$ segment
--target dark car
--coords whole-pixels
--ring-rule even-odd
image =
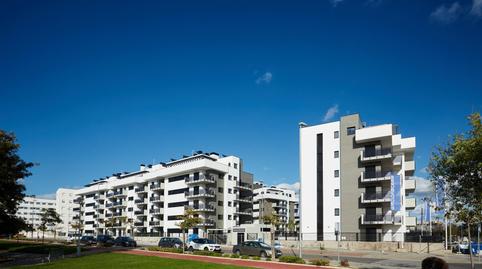
[[[179,238],[169,237],[165,237],[161,238],[158,244],[159,247],[176,248],[182,248],[183,243],[182,242]]]
[[[234,246],[233,247],[233,253],[239,255],[259,256],[262,257],[271,257],[272,251],[272,247],[269,245],[263,242],[255,241],[246,241],[242,243]],[[282,255],[282,253],[280,249],[275,249],[275,257],[278,257]]]
[[[101,246],[110,246],[114,245],[115,241],[113,237],[109,235],[98,235],[97,238],[97,244]]]
[[[87,245],[93,245],[97,243],[97,241],[95,237],[93,236],[82,236],[80,239],[80,244]]]
[[[136,241],[130,237],[117,237],[115,240],[115,244],[116,246],[131,247],[136,247],[137,245]]]

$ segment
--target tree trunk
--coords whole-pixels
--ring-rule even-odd
[[[44,236],[45,230],[43,230],[42,233],[42,245],[44,242]]]
[[[274,245],[275,238],[273,237],[275,237],[274,230],[274,226],[272,226],[271,231],[271,249],[272,255],[271,255],[272,260],[275,260],[276,256],[276,253]]]
[[[468,228],[468,232],[469,248],[469,252],[471,267],[471,269],[472,269],[476,268],[474,266],[472,254],[472,246],[471,237],[471,233],[470,228],[471,230],[470,223],[468,220],[467,224]]]
[[[183,229],[183,242],[182,249],[183,247],[182,251],[184,254],[185,248],[185,240],[186,242],[185,237],[185,229]]]

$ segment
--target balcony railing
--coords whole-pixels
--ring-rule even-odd
[[[361,182],[371,182],[382,181],[391,180],[392,174],[392,172],[390,171],[383,171],[385,172],[379,171],[364,171],[366,172],[361,172]]]
[[[402,224],[402,216],[396,216],[389,214],[384,215],[382,214],[370,215],[366,215],[362,214],[361,217],[361,224],[398,224],[398,225]]]
[[[144,226],[144,222],[135,222],[134,225],[136,227],[143,227]]]
[[[150,221],[149,224],[149,226],[160,226],[160,221]]]
[[[162,214],[161,209],[151,209],[150,208],[149,213],[154,215],[158,214]]]
[[[200,223],[196,226],[214,226],[216,222],[215,220],[211,219],[203,219],[202,218],[201,223]]]
[[[215,191],[210,189],[206,190],[200,190],[197,192],[192,191],[188,192],[185,192],[186,199],[187,198],[196,198],[207,197],[214,198],[215,196]]]
[[[137,199],[133,202],[135,202],[135,204],[146,204],[147,201],[144,199]]]
[[[215,211],[215,207],[212,205],[207,204],[209,205],[205,205],[197,206],[193,207],[192,209],[197,212],[213,212]]]
[[[148,191],[145,189],[147,188],[141,187],[143,188],[137,188],[135,189],[135,193],[140,193]]]
[[[152,196],[154,197],[150,197],[149,200],[149,201],[154,202],[161,202],[161,197],[159,196],[155,197],[157,196]]]
[[[234,213],[240,215],[248,215],[248,216],[252,215],[253,211],[251,210],[238,210]]]
[[[236,182],[235,188],[246,190],[252,190],[252,184],[247,183],[243,182]]]
[[[386,202],[390,202],[391,200],[391,193],[389,192],[375,192],[373,193],[362,193],[361,196],[361,202],[363,203],[367,203]]]
[[[245,197],[237,197],[239,198],[235,198],[235,201],[239,202],[248,203],[252,203],[252,199]]]
[[[122,193],[124,192],[120,191],[116,191],[118,192],[113,192],[107,193],[106,197],[111,198],[113,198],[121,196],[125,196],[127,195]]]
[[[146,215],[144,210],[138,210],[140,211],[136,211],[135,210],[134,215]]]
[[[216,183],[216,180],[214,176],[210,175],[203,175],[196,179],[192,178],[187,178],[185,182],[187,185],[202,184],[212,184]]]
[[[153,191],[157,190],[161,190],[162,188],[162,184],[160,183],[154,183],[156,184],[151,184],[150,186],[150,190],[154,190]]]

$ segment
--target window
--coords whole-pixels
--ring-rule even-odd
[[[233,165],[235,170],[236,168],[237,170],[238,165],[239,164],[235,163]]]
[[[172,195],[184,193],[190,190],[188,189],[190,188],[180,188],[182,189],[177,189],[168,191],[168,195]]]
[[[128,186],[130,187],[127,189],[132,190],[134,189],[134,186]]]
[[[339,131],[335,131],[334,133],[334,137],[335,139],[339,138]]]
[[[134,201],[133,200],[134,197],[128,197],[129,202],[130,201]]]
[[[334,191],[334,195],[335,197],[339,197],[339,189],[335,189]]]
[[[219,193],[223,193],[223,188],[222,187],[218,187],[218,191]]]
[[[223,206],[223,201],[218,201],[218,206]]]
[[[339,158],[339,151],[334,151],[334,158]]]
[[[228,215],[228,220],[232,220],[232,215]]]
[[[168,181],[169,182],[174,182],[184,180],[187,178],[189,178],[189,174],[185,174],[187,175],[182,175],[174,177],[169,178]]]
[[[238,178],[235,176],[234,175],[234,179],[236,182]]]
[[[230,201],[228,201],[228,207],[231,207],[232,206],[232,202]]]
[[[133,210],[133,208],[131,206],[129,209],[128,207],[128,212],[132,212]]]
[[[232,189],[230,188],[228,188],[228,193],[231,194],[232,193]]]
[[[347,135],[351,135],[355,134],[355,129],[356,131],[355,127],[348,127],[347,130]]]
[[[230,175],[228,175],[228,180],[232,180],[232,176]]]
[[[168,208],[177,207],[186,206],[188,205],[188,201],[184,201],[186,202],[178,202],[168,203]]]
[[[334,176],[335,178],[339,178],[339,170],[335,170],[334,172]]]
[[[335,208],[334,212],[335,210],[334,214],[335,212],[335,216],[339,216],[340,212],[340,209],[339,208]]]
[[[221,214],[219,215],[218,216],[218,220],[222,220],[223,219],[223,215]]]

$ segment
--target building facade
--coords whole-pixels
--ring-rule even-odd
[[[76,191],[78,190],[73,189],[59,188],[56,192],[56,211],[59,215],[62,221],[62,223],[58,225],[57,230],[58,236],[65,237],[71,234],[76,234],[72,226],[74,221],[74,217],[78,214],[74,210],[75,207],[77,207],[74,201],[76,197]]]
[[[27,224],[31,225],[36,231],[41,224],[41,217],[42,211],[49,209],[56,209],[56,200],[54,199],[41,198],[34,196],[26,196],[23,200],[19,205],[17,210],[16,215],[24,220]]]
[[[188,207],[193,209],[202,220],[198,226],[190,231],[204,237],[209,233],[218,233],[228,232],[232,227],[252,223],[252,193],[253,175],[244,171],[242,160],[234,156],[220,156],[216,153],[206,153],[198,152],[190,156],[185,156],[180,159],[149,166],[141,165],[139,171],[128,173],[120,173],[94,181],[76,192],[78,205],[74,210],[79,216],[85,234],[139,235],[146,234],[156,234],[162,236],[179,236],[181,232],[178,226],[180,217]]]
[[[298,198],[293,190],[289,190],[273,186],[266,186],[260,183],[255,183],[253,193],[253,213],[254,223],[263,224],[263,217],[266,216],[274,215],[278,216],[280,223],[276,228],[276,233],[282,233],[295,232],[299,223],[299,205]],[[291,220],[295,226],[290,231],[288,224]]]
[[[408,215],[408,211],[415,208],[415,199],[406,196],[415,190],[415,181],[412,177],[415,170],[414,152],[415,148],[415,137],[402,138],[398,131],[398,125],[386,124],[368,127],[363,124],[358,113],[342,117],[339,121],[312,126],[300,122],[300,166],[301,188],[301,231],[305,240],[327,240],[380,241],[402,241],[408,226],[415,226],[416,220]]]

